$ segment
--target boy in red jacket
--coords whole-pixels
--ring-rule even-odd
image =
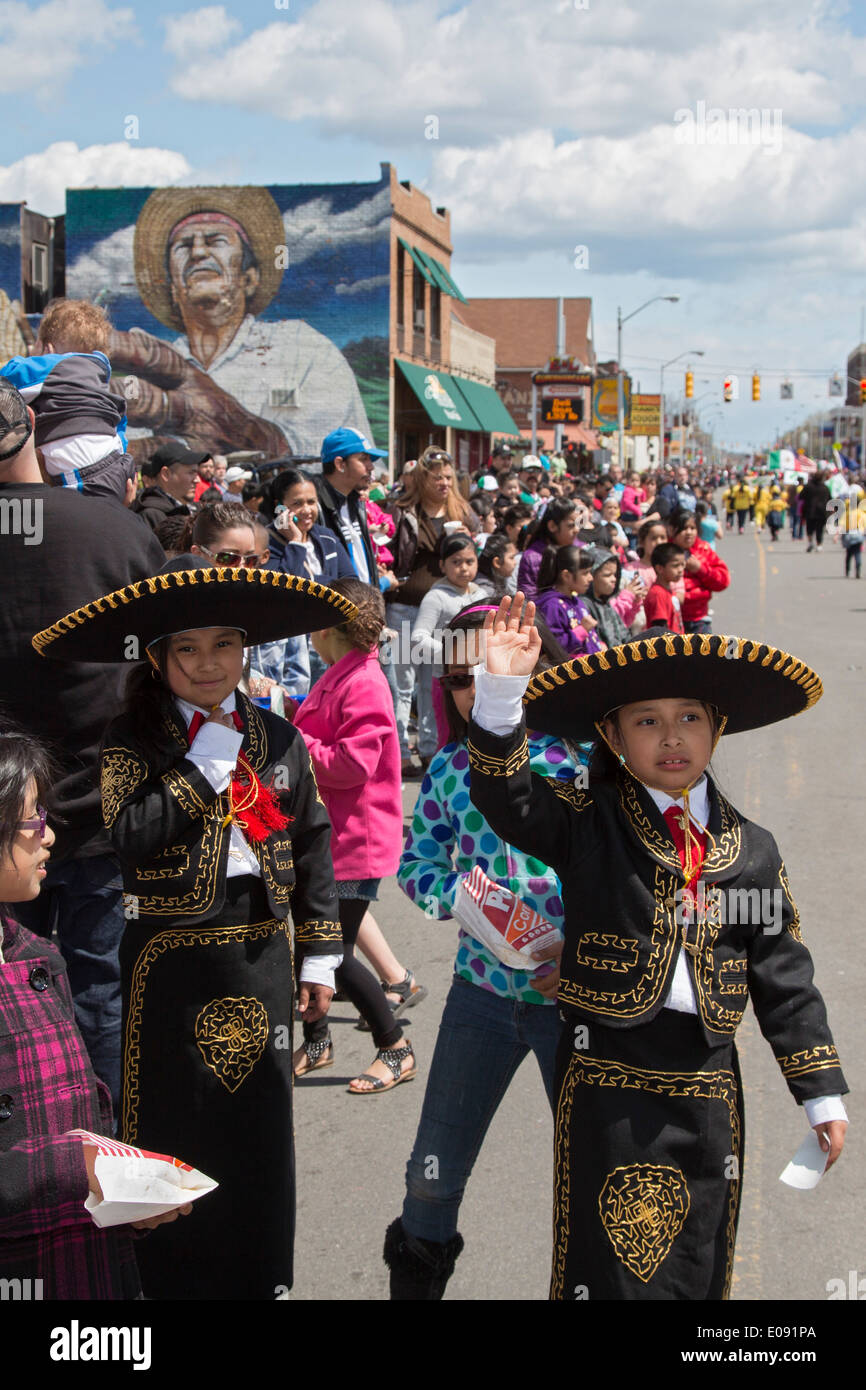
[[[684,629],[681,605],[672,588],[683,578],[687,559],[679,547],[669,542],[657,544],[653,552],[652,563],[656,577],[644,601],[644,610],[648,627],[662,623],[673,632],[683,635]]]

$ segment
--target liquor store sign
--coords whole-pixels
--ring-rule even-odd
[[[628,431],[630,435],[644,435],[657,436],[660,432],[660,414],[661,400],[660,395],[653,395],[636,393],[631,396],[631,405],[630,420]]]

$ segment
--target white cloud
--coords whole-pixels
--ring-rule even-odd
[[[66,280],[67,294],[71,297],[93,300],[99,295],[109,291],[112,298],[137,296],[138,292],[132,274],[133,256],[134,224],[116,231],[94,244],[91,250],[81,255],[67,267]]]
[[[685,275],[699,266],[726,279],[739,259],[837,264],[841,242],[851,269],[866,268],[866,242],[856,224],[866,222],[866,193],[850,176],[866,157],[866,126],[823,140],[785,129],[777,152],[759,145],[698,146],[677,143],[674,124],[645,131],[628,140],[593,137],[557,144],[550,130],[537,130],[504,139],[493,147],[443,149],[434,159],[429,183],[451,211],[453,235],[464,255],[486,257],[499,250],[522,256],[528,251],[558,251],[570,261],[575,245],[587,245],[594,270],[611,270],[638,265],[654,267],[674,252]]]
[[[375,241],[382,237],[384,225],[390,217],[390,193],[387,187],[355,207],[338,213],[332,212],[332,201],[330,195],[321,195],[295,208],[288,209],[282,216],[290,265],[295,266],[302,263],[318,252],[326,241],[331,247],[341,247]]]
[[[390,275],[381,275],[366,278],[349,283],[338,283],[335,287],[335,293],[339,296],[353,296],[357,294],[366,293],[390,283]]]
[[[33,210],[50,216],[65,212],[65,193],[67,188],[135,186],[158,186],[188,180],[191,170],[184,156],[175,151],[136,146],[124,141],[106,145],[93,145],[80,149],[73,141],[54,143],[38,154],[28,155],[8,166],[0,166],[0,202],[26,201]]]
[[[729,0],[723,11],[704,5],[671,6],[670,0],[622,0],[615,6],[596,4],[580,11],[568,0],[538,8],[519,0],[472,0],[446,14],[444,0],[366,0],[316,0],[296,18],[292,10],[219,53],[208,31],[188,31],[183,63],[172,79],[174,91],[194,101],[217,101],[289,120],[311,119],[324,131],[405,146],[423,141],[425,116],[439,117],[439,138],[452,143],[496,141],[534,126],[585,133],[625,133],[671,119],[674,110],[703,98],[711,105],[781,107],[787,123],[838,124],[856,101],[866,68],[866,39],[847,34],[834,9],[806,0]]]
[[[111,8],[102,0],[50,0],[33,8],[18,0],[1,0],[0,5],[0,31],[3,35],[3,54],[0,66],[0,93],[27,92],[41,101],[56,99],[58,88],[75,68],[92,59],[94,49],[110,49],[136,38],[133,8]]]
[[[240,22],[229,15],[224,6],[210,6],[168,18],[163,21],[166,29],[165,49],[179,61],[184,61],[205,51],[224,46],[241,28]]]

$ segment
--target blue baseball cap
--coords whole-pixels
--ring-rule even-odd
[[[323,463],[331,462],[338,457],[347,457],[353,454],[362,453],[381,458],[387,456],[387,452],[374,447],[369,439],[358,431],[347,427],[341,427],[328,434],[322,443],[321,456]]]

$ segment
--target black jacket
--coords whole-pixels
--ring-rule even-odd
[[[135,719],[123,714],[108,728],[101,768],[103,814],[122,867],[125,892],[134,897],[139,921],[157,918],[170,927],[218,919],[224,900],[231,826],[224,824],[228,807],[226,792],[218,794],[187,756],[188,742],[182,718],[175,713],[166,725],[175,747],[174,762],[160,774],[150,768],[150,753],[138,742]],[[239,692],[236,705],[244,724],[241,750],[264,785],[287,785],[279,794],[280,809],[292,818],[286,831],[274,831],[266,841],[252,844],[273,916],[282,921],[292,912],[297,945],[304,955],[340,951],[341,932],[330,848],[331,823],[319,794],[304,739],[288,721],[256,706]]]
[[[32,635],[84,604],[137,580],[155,574],[166,559],[161,546],[133,515],[113,502],[41,483],[0,484],[0,503],[12,518],[15,506],[39,507],[42,534],[38,545],[12,528],[2,537],[3,553],[0,565],[0,710],[35,736],[49,744],[58,761],[61,773],[53,788],[52,807],[64,820],[51,819],[57,838],[52,851],[52,864],[70,858],[110,852],[99,805],[98,750],[105,728],[120,711],[119,687],[126,672],[118,667],[91,663],[54,661],[41,656],[31,646]]]
[[[525,726],[502,738],[485,731],[473,721],[470,728],[471,799],[499,836],[553,868],[561,879],[565,919],[559,1002],[584,1020],[597,1020],[612,1028],[628,1028],[651,1021],[661,1010],[671,984],[684,926],[682,899],[676,896],[686,880],[666,822],[643,786],[623,770],[615,782],[597,781],[587,790],[530,773]],[[706,887],[719,887],[723,902],[740,910],[707,911],[707,921],[687,924],[688,966],[704,1036],[710,1045],[731,1041],[750,997],[761,1028],[797,1101],[847,1091],[820,994],[814,984],[812,958],[803,942],[783,863],[771,834],[741,816],[708,779],[710,806],[706,856],[700,875]],[[780,909],[777,921],[764,923],[752,907],[754,890],[776,892]]]
[[[154,533],[168,516],[182,515],[189,516],[194,508],[173,498],[157,485],[145,489],[137,496],[132,505],[131,510],[145,521]]]
[[[370,535],[365,506],[358,493],[354,491],[346,498],[333,487],[326,476],[316,479],[322,524],[334,534],[346,553],[352,572],[356,573],[352,558],[352,538],[345,530],[339,514],[344,502],[348,501],[349,514],[359,522],[363,544],[373,587],[378,587],[378,572],[375,554]]]

